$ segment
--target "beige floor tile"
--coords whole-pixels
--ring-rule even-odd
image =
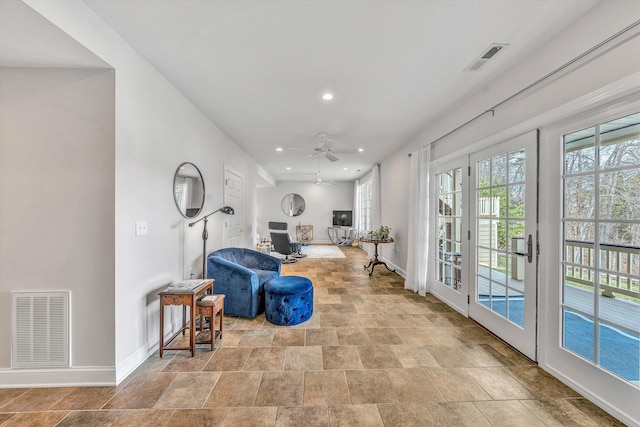
[[[261,347],[259,348],[253,348],[245,366],[245,371],[283,371],[286,352],[287,347]]]
[[[278,407],[257,407],[253,408],[228,408],[224,418],[220,426],[223,427],[273,427],[276,422]]]
[[[173,410],[166,410],[160,409],[156,410],[146,409],[139,409],[135,410],[123,410],[120,416],[115,419],[111,426],[112,427],[129,427],[133,426],[140,427],[153,427],[164,424],[169,417],[173,414]]]
[[[440,367],[439,363],[428,350],[426,346],[418,345],[392,345],[390,347],[396,355],[396,356],[404,368],[429,367]]]
[[[323,356],[323,365],[325,370],[344,369],[362,369],[362,365],[360,359],[357,347],[353,346],[323,346],[322,350]]]
[[[577,393],[562,383],[557,379],[537,366],[513,366],[504,368],[507,372],[515,378],[528,389],[538,398],[542,399],[547,398],[556,398],[579,397]]]
[[[220,425],[226,413],[226,409],[220,408],[213,409],[203,409],[189,410],[179,409],[174,412],[169,419],[165,427],[191,427],[210,426],[212,427]]]
[[[220,342],[219,347],[226,348],[230,348],[237,347],[241,339],[244,334],[244,330],[236,330],[228,329],[225,327],[222,339],[218,341]],[[218,343],[215,344],[218,346]]]
[[[546,426],[553,427],[558,427],[562,426],[571,427],[598,427],[600,424],[590,418],[584,413],[564,399],[544,399],[540,400],[521,400],[520,402],[539,418]]]
[[[330,371],[308,371],[304,372],[304,405],[319,405],[350,404],[350,397],[345,372],[341,370]]]
[[[364,328],[340,328],[336,330],[338,344],[343,346],[348,345],[371,345],[372,343],[369,337]]]
[[[285,359],[284,370],[323,370],[323,355],[321,346],[306,346],[304,347],[287,347]]]
[[[106,409],[137,409],[152,408],[177,375],[177,373],[162,372],[158,373],[147,373],[133,374],[131,379],[124,388],[115,395],[104,407]]]
[[[459,346],[439,345],[426,345],[427,349],[443,368],[468,367],[477,367],[478,365],[469,357],[459,349]]]
[[[398,404],[378,404],[378,410],[385,426],[420,427],[436,426],[437,425],[429,410],[426,405],[419,403],[402,403]]]
[[[215,353],[210,350],[210,346],[208,344],[206,347],[197,349],[194,357],[192,357],[190,351],[179,351],[162,370],[162,372],[195,372],[202,371],[213,355]]]
[[[7,418],[5,423],[1,424],[4,426],[9,427],[51,427],[65,424],[59,424],[69,413],[69,411],[52,411],[48,412],[21,412]],[[2,423],[2,419],[0,416],[0,423]]]
[[[440,391],[436,387],[431,379],[424,369],[418,368],[412,369],[389,369],[385,370],[386,373],[400,402],[406,403],[415,402],[440,402],[446,400]]]
[[[306,346],[321,346],[338,345],[337,333],[335,328],[328,328],[324,329],[306,329]]]
[[[275,335],[271,346],[305,346],[305,329],[290,329],[280,328],[276,330]]]
[[[207,407],[222,407],[253,406],[255,399],[263,374],[262,372],[223,372],[218,380],[204,406]]]
[[[199,373],[179,373],[155,404],[154,408],[158,409],[175,408],[202,408],[204,404],[220,376],[221,372],[203,372]]]
[[[426,405],[438,426],[472,427],[491,426],[491,425],[479,409],[471,402],[451,402],[447,403],[430,403]],[[523,423],[520,427],[526,427]]]
[[[213,355],[207,364],[203,369],[203,371],[240,371],[244,370],[247,361],[252,351],[252,348],[218,348]]]
[[[502,368],[498,367],[489,368],[483,367],[481,368],[468,368],[466,369],[470,376],[495,400],[528,399],[534,399],[535,397],[527,388],[522,385]]]
[[[364,369],[374,369],[397,368],[402,368],[402,365],[389,345],[377,345],[375,346],[359,346],[357,347],[361,362]]]
[[[366,370],[349,370],[345,371],[348,386],[352,404],[383,403],[397,403],[398,399],[392,386],[384,370],[378,370],[368,369]]]
[[[585,398],[571,398],[566,400],[597,423],[600,427],[621,427],[625,425]]]
[[[464,344],[458,347],[462,352],[479,366],[483,367],[500,366],[513,366],[514,364],[508,357],[497,351],[491,344]]]
[[[250,330],[245,330],[245,331],[237,346],[238,347],[268,347],[272,345],[273,339],[275,335],[275,329],[254,329]]]
[[[445,397],[449,402],[458,401],[491,400],[491,398],[475,381],[464,368],[431,368],[426,370],[434,383],[438,389]]]
[[[329,410],[327,406],[312,406],[307,407],[279,407],[278,409],[275,427],[297,427],[301,426],[310,427],[329,427]]]
[[[473,403],[483,414],[492,425],[504,427],[519,427],[523,426],[532,427],[545,427],[544,423],[523,405],[518,401],[512,399],[507,401],[477,401]]]
[[[437,344],[434,338],[430,335],[428,330],[424,328],[396,328],[396,333],[401,339],[403,344],[410,345],[433,345]]]
[[[80,387],[64,397],[53,406],[53,409],[60,410],[77,410],[100,409],[115,395],[117,390],[116,387]]]
[[[30,389],[16,396],[2,407],[2,412],[38,411],[52,410],[58,402],[76,390],[76,388],[68,387],[63,388],[54,388]]]
[[[367,405],[353,404],[355,405],[337,405],[329,407],[329,411],[330,427],[385,427],[376,405],[371,404]]]
[[[370,340],[373,345],[396,345],[404,343],[394,328],[366,328],[365,330]]]
[[[288,371],[284,372],[264,372],[255,402],[253,406],[301,406],[303,399],[303,372],[299,371]]]

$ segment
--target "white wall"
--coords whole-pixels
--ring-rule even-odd
[[[354,182],[338,181],[328,185],[319,185],[308,182],[280,182],[274,187],[257,188],[257,232],[261,237],[269,235],[268,221],[287,222],[289,232],[295,239],[295,226],[299,224],[314,226],[314,243],[322,244],[330,243],[327,232],[327,227],[332,225],[332,210],[353,210]],[[300,216],[290,217],[284,214],[281,208],[281,202],[284,196],[290,193],[297,193],[305,199],[306,209]]]
[[[115,195],[114,92],[115,76],[113,70],[0,68],[0,212],[0,368],[4,382],[12,383],[14,371],[6,370],[11,364],[11,291],[71,291],[71,362],[74,369],[84,368],[95,382],[106,379],[100,372],[113,371],[115,359],[114,320],[115,236]],[[67,373],[69,381],[79,381],[78,377]],[[26,374],[30,370],[17,370]]]
[[[183,161],[191,161],[201,169],[206,187],[205,213],[222,207],[223,163],[243,174],[245,189],[242,246],[253,246],[255,207],[256,163],[196,108],[174,87],[127,44],[82,2],[69,0],[26,0],[28,5],[115,69],[115,201],[110,208],[115,214],[115,269],[110,292],[115,294],[115,303],[105,302],[112,312],[111,318],[115,325],[115,334],[106,334],[101,338],[115,346],[115,353],[109,356],[115,363],[114,381],[119,382],[157,348],[159,329],[159,305],[157,292],[170,283],[188,276],[191,268],[199,273],[201,262],[201,227],[189,228],[185,219],[179,215],[173,200],[172,181],[176,167]],[[214,216],[209,223],[208,249],[214,250],[222,246],[222,216]],[[93,253],[77,250],[74,261],[79,264],[96,262]],[[178,308],[166,318],[166,335],[178,325]],[[135,236],[136,220],[147,220],[149,233],[143,236]],[[79,328],[88,318],[74,318],[72,328]],[[97,289],[98,284],[84,284],[90,292]],[[100,348],[87,348],[87,352],[98,353]],[[63,266],[49,273],[57,275]],[[7,333],[3,322],[3,335]]]
[[[601,2],[579,21],[538,51],[532,52],[529,58],[471,96],[464,99],[429,124],[401,149],[381,163],[382,224],[396,224],[392,234],[400,239],[407,234],[408,220],[397,218],[399,212],[407,212],[409,199],[400,195],[406,193],[409,183],[407,155],[439,138],[550,72],[630,25],[637,19],[637,1]],[[454,156],[464,156],[483,147],[561,119],[566,116],[591,108],[619,85],[627,86],[628,81],[638,81],[640,66],[640,36],[628,36],[604,46],[595,54],[574,65],[538,87],[519,96],[495,111],[495,115],[488,114],[435,143],[432,149],[432,161],[445,160]],[[403,271],[406,267],[406,249],[399,249],[397,242],[395,251],[385,250],[382,255]]]

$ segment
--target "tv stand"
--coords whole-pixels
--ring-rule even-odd
[[[329,240],[335,245],[342,246],[351,245],[357,236],[357,231],[354,227],[338,226],[331,226],[327,229]]]

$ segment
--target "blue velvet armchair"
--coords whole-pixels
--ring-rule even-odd
[[[225,248],[210,253],[207,258],[207,264],[208,278],[214,278],[214,294],[225,294],[225,301],[224,314],[252,318],[263,312],[265,308],[264,291],[264,285],[269,279],[280,276],[282,261],[275,257],[249,249],[241,248]]]

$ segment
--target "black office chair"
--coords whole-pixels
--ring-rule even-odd
[[[295,258],[303,258],[307,256],[306,254],[303,254],[301,249],[304,244],[300,242],[292,241],[290,234],[289,236],[289,240],[293,250]],[[270,230],[279,230],[286,231],[288,228],[288,224],[285,222],[268,222],[268,226]],[[273,249],[278,252],[277,249]]]
[[[289,234],[285,232],[270,232],[271,240],[274,250],[274,251],[279,253],[285,256],[285,259],[281,262],[286,263],[294,263],[297,261],[294,256],[296,252],[296,245],[292,244]]]

